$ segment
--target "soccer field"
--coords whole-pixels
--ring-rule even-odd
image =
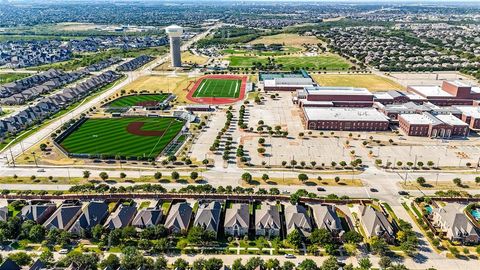
[[[143,106],[152,106],[161,102],[165,100],[168,96],[168,94],[147,94],[145,95],[133,95],[121,97],[115,100],[108,104],[109,107],[122,107]]]
[[[240,89],[242,81],[238,79],[223,79],[205,78],[198,87],[192,97],[199,98],[209,97],[214,98],[238,98],[240,94]]]
[[[88,119],[62,141],[59,143],[68,153],[75,154],[82,154],[94,156],[106,156],[109,158],[113,158],[118,155],[124,158],[156,158],[162,151],[176,136],[181,130],[184,124],[183,122],[175,118],[157,118],[135,117],[133,118],[114,118]]]

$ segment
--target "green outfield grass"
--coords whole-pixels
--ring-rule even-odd
[[[333,54],[324,54],[316,56],[282,56],[274,57],[274,62],[278,65],[282,65],[281,70],[289,70],[293,68],[297,69],[320,70],[343,70],[347,69],[352,66],[347,60],[337,55]],[[268,64],[268,60],[267,57],[261,56],[231,56],[227,59],[229,59],[231,67],[252,67],[254,63],[260,63],[264,65]]]
[[[192,97],[196,97],[200,98],[205,97],[230,98],[238,98],[240,94],[240,89],[242,81],[233,79],[218,79],[206,78],[208,79],[203,79],[201,83],[198,87]]]
[[[60,143],[62,147],[70,153],[81,154],[114,156],[119,155],[123,157],[131,158],[135,157],[152,158],[158,156],[161,152],[175,137],[181,130],[184,123],[174,118],[157,118],[136,117],[132,118],[113,118],[89,119]],[[155,132],[164,133],[161,135],[140,135],[134,134],[127,128],[133,124],[143,123],[143,126],[140,125],[139,132]]]
[[[115,100],[108,104],[109,107],[123,107],[142,106],[142,103],[157,102],[159,103],[165,100],[168,96],[168,94],[147,94],[143,95],[139,94],[141,95],[134,95],[121,97]]]

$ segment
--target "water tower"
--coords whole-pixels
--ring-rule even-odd
[[[165,30],[168,35],[170,39],[170,45],[171,61],[172,67],[181,67],[181,50],[180,52],[181,44],[181,37],[183,33],[183,28],[177,25],[173,25],[166,27]]]

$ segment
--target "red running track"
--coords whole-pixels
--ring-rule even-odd
[[[234,103],[244,99],[245,97],[247,78],[246,76],[226,75],[205,75],[197,80],[187,95],[187,99],[195,103],[217,105]],[[242,82],[240,88],[240,93],[238,98],[228,98],[206,97],[193,97],[193,95],[200,85],[204,79],[224,79],[241,80]]]

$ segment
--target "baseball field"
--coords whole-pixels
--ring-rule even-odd
[[[88,119],[62,141],[59,143],[69,154],[81,154],[95,156],[106,156],[111,157],[120,156],[124,158],[156,158],[162,151],[176,136],[181,130],[184,124],[183,122],[175,118],[157,118],[133,117],[131,118],[96,118]]]
[[[239,79],[224,79],[204,78],[193,95],[193,97],[198,98],[206,97],[233,98],[238,98],[240,94],[240,88],[242,81]]]
[[[168,94],[143,94],[145,95],[139,94],[141,95],[136,95],[124,96],[117,99],[116,99],[107,105],[110,107],[122,107],[143,106],[145,107],[150,106],[154,106],[159,103],[165,100],[168,96]]]

